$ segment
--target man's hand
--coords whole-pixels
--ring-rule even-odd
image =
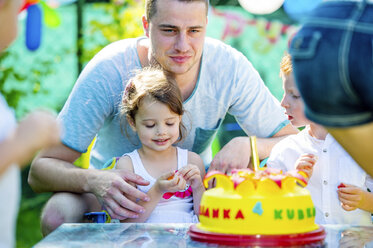
[[[96,195],[96,196],[103,206],[108,212],[112,218],[122,220],[128,218],[138,218],[138,213],[142,213],[145,211],[143,207],[130,200],[129,198],[140,199],[143,201],[149,201],[149,197],[144,193],[134,187],[130,183],[138,185],[147,185],[150,183],[137,175],[126,170],[112,170],[108,171],[100,171],[100,173],[89,180],[89,184],[92,193]]]
[[[230,173],[232,169],[236,169],[247,168],[249,164],[251,156],[251,147],[249,137],[236,137],[224,146],[216,155],[212,161],[209,168],[208,172],[214,170],[219,171],[223,173]]]
[[[55,145],[60,144],[60,128],[55,118],[51,113],[44,111],[38,110],[26,116],[19,124],[14,134],[14,141],[18,143],[17,147],[22,154],[19,154],[17,162],[21,165],[25,165],[32,157],[37,150]]]

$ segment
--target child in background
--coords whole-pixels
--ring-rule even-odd
[[[0,247],[14,247],[15,227],[17,217],[20,194],[20,170],[19,166],[24,166],[32,157],[37,150],[55,144],[59,143],[59,129],[56,121],[54,117],[46,112],[40,111],[32,113],[17,125],[13,111],[7,105],[2,95],[0,93],[0,200],[1,198],[0,211],[1,215],[0,220]],[[20,8],[21,0],[0,0],[0,54],[14,40],[17,34],[17,29],[18,13]]]
[[[281,70],[280,75],[283,82],[284,94],[281,104],[285,109],[288,118],[295,127],[306,127],[301,132],[296,135],[292,135],[281,141],[273,148],[267,163],[268,167],[278,168],[284,171],[294,170],[295,169],[302,170],[308,175],[308,185],[305,187],[310,191],[312,199],[316,209],[316,218],[315,222],[318,224],[348,224],[367,225],[372,224],[371,213],[373,210],[373,194],[368,192],[367,188],[373,189],[373,181],[355,162],[323,127],[312,122],[307,119],[304,114],[304,107],[302,99],[296,87],[294,80],[290,55],[286,54],[281,61]]]
[[[197,215],[201,198],[205,189],[202,182],[205,172],[203,161],[197,154],[174,146],[174,143],[182,140],[185,133],[181,131],[185,129],[182,123],[183,108],[180,90],[174,80],[166,76],[164,72],[158,69],[150,68],[145,68],[133,77],[128,84],[123,95],[121,113],[122,117],[127,119],[132,130],[136,132],[141,144],[140,148],[120,157],[114,168],[127,170],[139,175],[151,183],[147,186],[136,186],[142,191],[146,193],[151,200],[147,202],[138,202],[145,208],[145,212],[134,218],[127,219],[122,222],[189,223],[198,221]]]

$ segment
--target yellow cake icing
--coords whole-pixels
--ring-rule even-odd
[[[306,181],[302,172],[295,171],[284,174],[280,171],[271,169],[262,170],[254,172],[248,169],[235,171],[229,176],[219,172],[210,172],[205,176],[204,183],[206,188],[210,180],[216,178],[216,187],[208,190],[203,194],[200,205],[199,217],[200,223],[196,226],[202,230],[217,233],[245,235],[277,235],[309,232],[320,228],[314,223],[315,217],[315,209],[309,191],[305,189],[297,184],[305,185]]]

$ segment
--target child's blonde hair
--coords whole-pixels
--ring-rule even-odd
[[[183,104],[180,90],[175,80],[161,69],[153,67],[147,67],[136,72],[135,76],[130,79],[126,87],[122,97],[122,101],[120,113],[122,118],[124,116],[135,122],[135,118],[142,101],[145,97],[149,96],[155,100],[167,105],[172,112],[180,116],[184,114]],[[180,122],[179,133],[179,141],[183,139],[183,134],[186,130],[182,122]]]
[[[292,73],[293,72],[293,68],[292,63],[291,56],[290,54],[286,52],[282,59],[280,63],[280,77],[285,77],[283,76],[288,75]]]

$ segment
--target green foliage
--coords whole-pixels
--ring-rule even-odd
[[[49,58],[40,58],[38,62],[26,67],[18,64],[22,59],[19,53],[11,50],[8,50],[0,54],[0,92],[4,97],[10,107],[17,109],[21,98],[33,94],[47,94],[48,92],[42,88],[42,80],[48,75],[52,74],[54,71],[52,67],[53,65]]]
[[[39,194],[29,198],[22,197],[17,223],[17,234],[16,232],[17,240],[17,244],[16,244],[18,248],[28,248],[40,241],[42,238],[40,227],[40,214],[43,206],[51,194],[43,193],[45,194]]]
[[[107,17],[106,19],[96,19],[89,21],[89,25],[85,33],[84,44],[93,44],[95,45],[90,47],[86,46],[84,48],[84,52],[82,61],[87,62],[104,47],[110,43],[116,41],[127,38],[134,38],[143,35],[143,31],[142,27],[141,18],[144,13],[144,2],[141,0],[138,1],[134,0],[124,0],[126,1],[111,0],[110,4],[104,3],[98,3],[94,5],[96,9],[104,12]]]
[[[0,92],[5,98],[9,106],[15,108],[17,107],[20,97],[24,96],[25,92],[19,89],[6,89],[5,86],[6,83],[9,78],[12,78],[18,81],[23,81],[27,78],[25,76],[18,72],[11,66],[8,67],[2,66],[2,62],[6,60],[7,58],[11,56],[11,52],[5,52],[1,54],[0,55]]]

